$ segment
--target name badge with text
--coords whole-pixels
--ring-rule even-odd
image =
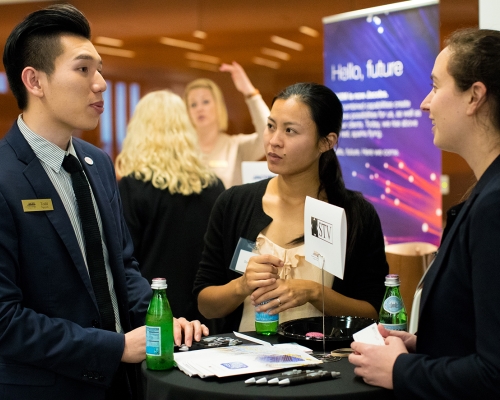
[[[52,201],[51,199],[31,199],[29,200],[20,200],[22,201],[23,211],[25,212],[29,212],[50,211],[54,210],[53,206]]]

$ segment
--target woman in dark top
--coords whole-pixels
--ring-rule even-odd
[[[306,195],[345,208],[348,228],[345,272],[343,280],[331,276],[325,280],[325,314],[330,315],[350,315],[377,318],[384,290],[384,278],[388,271],[385,255],[383,237],[379,219],[372,205],[365,200],[361,194],[345,189],[340,168],[334,149],[342,123],[342,106],[336,95],[324,85],[301,83],[286,88],[274,100],[264,137],[266,155],[269,168],[278,177],[252,184],[233,187],[221,195],[214,207],[207,232],[202,260],[197,275],[194,288],[200,310],[207,318],[226,317],[225,330],[253,330],[254,306],[271,299],[267,304],[259,306],[257,310],[280,314],[280,321],[321,314],[322,298],[321,270],[305,261],[303,249],[304,219],[304,207]],[[251,258],[242,276],[228,268],[240,237],[255,241],[264,252]]]
[[[194,129],[190,123],[184,103],[180,97],[169,91],[163,90],[150,93],[139,102],[129,124],[122,151],[116,159],[117,173],[123,177],[119,183],[125,218],[133,240],[135,251],[143,276],[150,281],[156,277],[166,277],[168,286],[167,295],[174,315],[183,315],[187,320],[203,319],[197,309],[196,300],[192,293],[193,283],[203,248],[203,239],[211,210],[216,199],[224,189],[222,184],[202,161]]]

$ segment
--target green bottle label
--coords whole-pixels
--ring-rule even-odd
[[[146,326],[146,355],[151,356],[161,356],[161,327],[150,326]]]
[[[384,301],[383,306],[384,310],[389,313],[394,314],[395,314],[402,310],[403,306],[403,302],[402,302],[401,298],[400,298],[396,296],[390,296]]]
[[[275,322],[279,320],[279,314],[270,315],[266,312],[256,312],[255,315],[255,321],[258,322]],[[270,300],[261,303],[258,305],[263,305],[269,303]]]
[[[401,331],[407,331],[407,323],[395,324],[380,323],[388,330]]]

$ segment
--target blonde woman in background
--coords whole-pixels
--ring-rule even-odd
[[[230,73],[236,89],[244,95],[249,109],[255,130],[253,134],[228,135],[226,132],[228,127],[228,115],[222,92],[216,83],[208,79],[197,79],[188,84],[185,90],[184,97],[191,121],[196,129],[200,147],[210,167],[222,181],[226,188],[242,183],[241,166],[241,161],[256,161],[264,157],[263,136],[269,114],[269,109],[263,100],[259,92],[252,84],[241,65],[235,62],[231,64],[222,64],[219,70]]]
[[[150,281],[156,277],[166,277],[168,286],[167,295],[174,315],[180,315],[189,320],[207,321],[198,313],[196,300],[192,294],[192,287],[203,248],[203,240],[212,206],[224,188],[221,182],[203,161],[195,132],[190,122],[183,100],[175,94],[166,90],[149,93],[140,100],[127,128],[127,134],[123,144],[123,149],[116,159],[116,170],[122,178],[119,183],[125,219],[132,237],[135,249],[134,255],[138,259],[142,275]]]

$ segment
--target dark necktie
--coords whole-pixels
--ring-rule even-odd
[[[76,199],[85,241],[86,255],[88,269],[95,296],[97,301],[101,321],[102,329],[116,331],[114,312],[108,285],[102,246],[102,242],[98,224],[93,204],[89,185],[80,163],[73,155],[69,154],[64,159],[62,165],[65,170],[70,173],[74,192]]]

